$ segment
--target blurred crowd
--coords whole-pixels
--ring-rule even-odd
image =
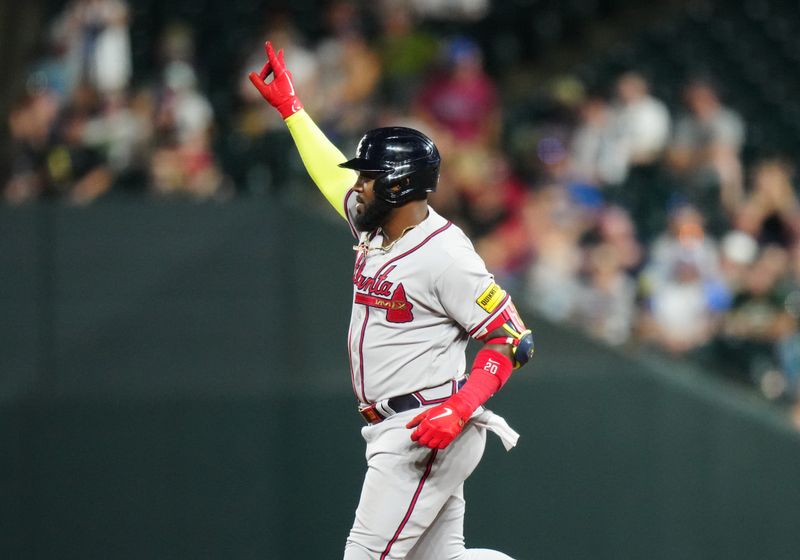
[[[145,190],[149,195],[221,200],[244,193],[273,193],[304,180],[285,126],[246,80],[247,71],[262,67],[264,38],[282,48],[307,111],[346,154],[366,129],[389,124],[412,126],[431,135],[444,155],[440,187],[430,202],[465,229],[495,275],[531,307],[551,320],[570,323],[609,345],[643,345],[697,361],[760,389],[768,398],[795,401],[800,390],[800,211],[793,163],[781,154],[742,161],[748,126],[709,76],[698,75],[680,85],[682,105],[670,107],[652,93],[646,76],[633,69],[616,76],[608,89],[567,77],[555,81],[528,106],[511,106],[502,100],[503,77],[490,72],[481,44],[464,34],[452,34],[483,16],[489,2],[330,1],[313,41],[301,31],[290,10],[270,13],[263,26],[242,34],[240,44],[251,47],[238,58],[241,82],[228,84],[224,124],[197,77],[203,61],[197,58],[191,26],[167,24],[157,42],[156,71],[137,81],[131,55],[129,6],[122,0],[73,0],[50,25],[47,46],[31,69],[26,91],[9,116],[14,169],[2,192],[8,204],[20,204],[46,195],[85,205],[115,189]],[[448,23],[437,28],[425,24],[431,16]]]
[[[4,199],[14,205],[41,197],[59,197],[72,204],[88,204],[115,188],[140,188],[144,184],[150,192],[160,195],[182,194],[190,197],[203,198],[223,195],[231,189],[211,147],[214,115],[211,103],[198,86],[189,31],[178,26],[166,29],[160,40],[158,62],[161,69],[156,83],[135,83],[133,73],[129,6],[122,0],[74,0],[51,22],[40,56],[31,69],[24,93],[10,110],[9,123],[12,145],[12,171],[4,190]]]
[[[726,106],[710,78],[700,75],[681,85],[682,107],[671,108],[651,94],[647,79],[633,70],[617,75],[611,92],[583,94],[560,110],[564,133],[550,124],[531,136],[536,142],[536,152],[523,201],[508,208],[509,221],[477,243],[494,268],[522,281],[529,305],[553,320],[571,323],[609,344],[645,346],[687,358],[755,387],[770,399],[797,400],[800,369],[800,210],[793,163],[779,154],[756,158],[746,167],[741,159],[747,125],[733,107]]]

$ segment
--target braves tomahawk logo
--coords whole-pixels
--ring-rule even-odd
[[[396,285],[387,279],[396,266],[390,266],[374,277],[364,276],[363,271],[366,260],[358,259],[353,276],[353,282],[356,287],[355,303],[385,310],[387,321],[394,323],[405,323],[413,320],[412,310],[413,306],[408,300],[402,282]]]

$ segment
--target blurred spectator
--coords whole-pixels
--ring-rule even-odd
[[[686,250],[670,261],[657,287],[648,294],[646,307],[642,311],[639,323],[640,334],[645,341],[649,341],[673,354],[683,354],[704,346],[712,340],[719,318],[719,306],[714,303],[714,297],[709,291],[702,272],[703,266],[697,251]]]
[[[726,229],[730,215],[740,204],[743,194],[742,164],[740,160],[740,154],[744,141],[744,125],[740,116],[722,104],[714,87],[708,81],[696,80],[689,83],[685,89],[684,100],[689,112],[677,121],[668,158],[669,164],[684,185],[683,193],[687,200],[700,208],[709,219],[709,225],[712,231],[719,234]]]
[[[611,205],[604,208],[598,219],[597,230],[600,242],[610,248],[620,268],[630,275],[634,275],[638,272],[644,256],[644,251],[637,239],[635,226],[628,212],[622,207]]]
[[[640,74],[629,72],[622,75],[617,81],[613,123],[613,149],[619,159],[616,165],[619,176],[609,178],[616,188],[611,189],[609,195],[628,210],[632,215],[641,239],[646,242],[665,226],[664,218],[670,195],[669,189],[660,176],[660,158],[669,138],[670,116],[664,104],[650,95],[648,83]]]
[[[213,122],[213,109],[209,101],[197,88],[197,79],[193,68],[184,62],[171,62],[164,70],[163,79],[156,116],[157,132],[163,136],[173,136],[178,143],[186,143],[198,136],[208,136]]]
[[[513,176],[499,154],[479,146],[472,146],[458,150],[451,154],[448,177],[451,183],[450,188],[455,197],[456,208],[450,213],[465,229],[473,240],[483,237],[514,216],[524,195],[524,188]]]
[[[613,345],[623,344],[627,341],[631,333],[635,317],[636,285],[632,278],[626,274],[624,265],[617,252],[616,248],[608,244],[600,244],[591,248],[588,253],[584,272],[571,320],[594,337]]]
[[[55,22],[53,35],[57,43],[62,44],[65,52],[65,63],[68,70],[69,91],[82,82],[88,83],[103,93],[122,91],[128,86],[132,71],[131,51],[129,33],[129,13],[127,4],[122,0],[72,0]]]
[[[158,57],[160,66],[162,69],[172,62],[183,62],[191,65],[195,63],[195,44],[194,33],[191,27],[188,23],[181,21],[175,21],[168,24],[160,34],[158,48]]]
[[[741,288],[734,298],[731,309],[725,314],[720,335],[718,353],[721,362],[725,364],[731,375],[756,384],[761,384],[765,375],[773,371],[780,372],[781,368],[779,349],[782,342],[790,339],[797,331],[797,316],[790,312],[789,297],[792,292],[792,285],[788,282],[789,256],[786,250],[774,245],[764,247],[759,256],[747,269]],[[788,383],[785,379],[781,384],[784,389],[788,388]],[[783,392],[772,389],[774,397]]]
[[[682,206],[673,211],[670,218],[668,229],[658,236],[650,248],[649,261],[640,275],[646,304],[641,316],[640,329],[642,337],[673,353],[684,353],[705,345],[712,339],[720,313],[729,305],[730,295],[721,272],[716,242],[705,233],[702,215],[692,206]]]
[[[42,195],[63,197],[72,204],[88,204],[109,190],[112,184],[113,176],[101,151],[90,145],[86,132],[88,121],[96,114],[98,102],[97,92],[87,85],[82,85],[77,90],[70,105],[59,112],[57,97],[49,91],[43,91],[24,99],[10,114],[10,124],[13,147],[12,175],[4,191],[5,200],[16,204],[28,201]]]
[[[786,248],[793,246],[796,241],[800,239],[800,203],[791,182],[792,170],[787,163],[777,160],[767,160],[759,163],[754,167],[751,192],[737,210],[735,222],[738,228],[755,238],[762,244],[774,243]]]
[[[150,163],[151,189],[159,196],[186,196],[193,199],[224,198],[230,196],[231,192],[207,145],[199,138],[195,138],[191,142],[183,144],[165,143],[159,146],[154,150]]]
[[[293,148],[289,134],[279,115],[266,104],[247,77],[249,71],[260,71],[264,63],[264,42],[269,39],[276,49],[284,49],[286,66],[291,69],[296,88],[302,92],[305,109],[316,118],[319,108],[326,102],[322,97],[322,89],[317,86],[319,77],[319,62],[312,51],[304,46],[304,42],[288,12],[271,12],[257,38],[250,42],[254,47],[248,54],[239,73],[238,105],[231,133],[227,139],[227,154],[235,182],[242,188],[252,192],[279,191],[293,181],[290,165],[293,160]]]
[[[532,257],[532,249],[527,240],[524,223],[520,216],[510,218],[486,235],[475,242],[476,251],[481,255],[487,267],[492,273],[500,284],[514,291],[523,289],[521,285],[525,279],[525,274]]]
[[[128,93],[120,93],[106,95],[101,111],[87,121],[84,136],[87,145],[99,150],[104,154],[110,168],[118,178],[130,174],[135,175],[135,180],[141,180],[141,174],[145,168],[152,137],[152,124],[150,112],[136,111],[131,104]],[[136,107],[140,107],[141,100],[137,99]]]
[[[155,113],[157,147],[152,156],[150,163],[151,186],[155,193],[162,195],[184,194],[194,198],[206,198],[224,194],[224,178],[216,163],[210,144],[213,121],[213,110],[210,103],[198,89],[194,71],[187,63],[176,61],[168,64],[164,71],[163,82]]]
[[[319,90],[325,92],[325,102],[320,104],[316,121],[327,130],[330,138],[357,138],[374,123],[377,103],[375,97],[381,70],[378,56],[367,43],[361,30],[357,8],[353,2],[340,0],[331,4],[326,13],[326,19],[331,35],[320,43],[315,53],[319,63]]]
[[[525,187],[514,174],[507,162],[500,153],[475,145],[462,149],[454,149],[450,155],[447,176],[449,194],[432,199],[447,216],[455,220],[468,232],[479,253],[496,276],[502,278],[506,286],[517,280],[530,251],[529,244],[524,233],[520,215],[525,196]]]
[[[618,185],[625,181],[631,167],[651,166],[657,162],[668,142],[670,126],[670,116],[665,105],[650,94],[647,81],[639,73],[630,72],[620,75],[617,81],[615,102],[612,107],[600,96],[592,96],[585,100],[579,111],[581,123],[576,130],[572,143],[572,166],[577,175],[596,184]]]
[[[499,141],[500,125],[500,105],[495,85],[483,69],[482,56],[479,46],[471,40],[464,37],[459,37],[450,41],[444,51],[444,68],[426,83],[415,102],[415,111],[424,120],[430,122],[447,131],[457,142],[470,142],[493,146]]]
[[[580,121],[574,132],[571,142],[570,157],[570,171],[576,178],[598,186],[618,183],[625,174],[625,159],[616,146],[613,127],[613,115],[609,103],[600,96],[591,96],[582,103],[578,112]]]
[[[29,92],[40,92],[46,90],[55,96],[60,105],[64,104],[71,94],[74,86],[64,61],[64,47],[48,37],[40,46],[41,52],[33,64],[27,82],[27,88]]]
[[[670,282],[675,277],[675,263],[682,259],[689,259],[702,278],[714,282],[722,282],[719,260],[718,246],[714,238],[706,234],[703,215],[694,207],[687,205],[682,205],[673,210],[669,218],[668,228],[654,240],[648,250],[649,261],[643,273],[643,278],[647,290],[657,291],[663,283]]]
[[[541,189],[530,195],[525,203],[522,215],[526,233],[536,258],[527,271],[525,298],[528,305],[549,319],[559,321],[567,320],[572,314],[580,289],[578,277],[582,263],[582,256],[578,242],[585,229],[577,210],[571,202],[566,188],[556,185]]]
[[[64,196],[68,202],[81,205],[88,204],[107,192],[112,187],[113,175],[102,152],[88,143],[86,135],[87,126],[91,118],[96,114],[99,101],[95,91],[85,85],[81,87],[81,93],[73,98],[73,103],[61,113],[54,130],[54,135],[48,147],[46,162],[46,182],[51,193]]]
[[[59,102],[57,96],[49,90],[41,90],[34,94],[27,95],[18,101],[12,108],[9,115],[11,166],[10,178],[4,188],[3,193],[5,200],[12,204],[20,204],[36,198],[47,190],[46,161],[50,138],[58,113]]]
[[[628,340],[634,323],[636,298],[636,285],[634,278],[642,258],[642,250],[636,238],[635,229],[627,212],[618,206],[606,205],[601,198],[587,197],[587,192],[596,192],[593,188],[574,185],[566,189],[577,216],[581,216],[578,242],[581,253],[581,262],[578,272],[578,287],[573,306],[568,319],[595,337],[614,345],[622,344]]]
[[[585,93],[582,82],[570,75],[559,75],[534,94],[526,97],[523,103],[508,103],[509,111],[504,111],[504,124],[507,128],[503,140],[503,151],[513,157],[516,172],[528,183],[535,186],[572,180],[595,184],[590,178],[574,171],[570,159],[570,148],[578,118],[578,108],[583,101]]]
[[[634,72],[628,72],[619,77],[616,87],[616,102],[614,107],[613,124],[615,139],[615,148],[625,164],[619,171],[624,174],[616,179],[618,183],[624,181],[630,168],[651,165],[660,157],[669,139],[670,125],[670,116],[665,105],[649,93],[649,86],[644,77]]]
[[[786,250],[774,245],[770,245],[763,248],[761,253],[748,269],[742,286],[725,318],[723,332],[726,336],[757,341],[773,341],[794,331],[795,327],[794,318],[789,312],[785,301],[790,289],[787,279],[789,259]]]
[[[434,61],[439,50],[439,40],[416,25],[413,12],[405,0],[382,0],[374,4],[377,8],[380,27],[376,46],[383,72],[380,90],[381,95],[387,104],[408,111],[411,101],[416,95],[430,66]]]

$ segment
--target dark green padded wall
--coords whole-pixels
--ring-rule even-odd
[[[87,209],[42,206],[0,210],[0,471],[0,557],[44,559],[173,558],[255,559],[338,558],[355,508],[364,467],[360,425],[350,387],[344,341],[351,298],[352,242],[346,227],[323,214],[271,208],[265,200],[240,200],[224,205],[107,202]],[[518,559],[795,559],[800,551],[800,440],[767,405],[684,366],[645,356],[626,356],[598,345],[573,332],[527,316],[538,337],[535,363],[518,373],[491,405],[523,434],[518,447],[509,454],[491,437],[484,460],[467,485],[469,545],[501,548]]]

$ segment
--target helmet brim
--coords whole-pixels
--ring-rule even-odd
[[[381,166],[375,162],[362,158],[354,158],[338,165],[340,166],[338,167],[350,169],[365,173],[380,175],[390,173],[394,170],[391,167]]]

